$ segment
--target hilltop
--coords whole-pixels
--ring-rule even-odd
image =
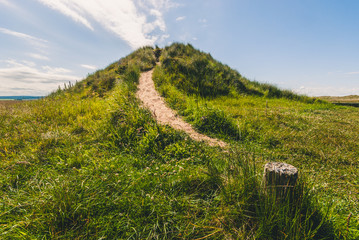
[[[0,166],[2,170],[0,177],[0,238],[7,239],[359,239],[358,179],[358,112],[356,108],[336,106],[325,101],[295,94],[268,84],[251,81],[236,71],[214,59],[210,54],[202,52],[189,45],[176,43],[162,49],[149,47],[140,48],[129,55],[90,75],[82,81],[58,90],[44,98],[0,109]],[[168,105],[199,133],[225,141],[229,148],[225,149],[190,139],[186,133],[157,122],[155,117],[136,97],[140,75],[152,69],[156,88]],[[282,201],[268,195],[262,185],[263,165],[270,161],[288,162],[300,169],[300,177],[292,195]]]

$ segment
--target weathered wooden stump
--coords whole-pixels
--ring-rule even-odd
[[[293,166],[289,164],[278,162],[270,162],[265,165],[264,172],[263,180],[266,191],[269,194],[275,194],[277,199],[284,199],[292,190],[296,184],[298,177],[298,169]]]

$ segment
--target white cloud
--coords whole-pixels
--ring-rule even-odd
[[[44,48],[48,42],[49,41],[39,38],[23,33],[15,31],[0,27],[0,33],[6,34],[14,37],[22,39],[26,41],[30,44],[35,46],[38,47]]]
[[[141,8],[141,7],[147,9],[153,8],[156,9],[161,9],[165,11],[169,10],[171,8],[175,8],[181,5],[170,0],[135,0],[136,5]]]
[[[294,89],[294,92],[301,94],[304,94],[310,96],[340,96],[355,95],[359,95],[359,88],[341,87],[330,87],[326,86],[308,87],[303,86],[298,89]]]
[[[28,53],[27,55],[31,57],[32,58],[39,60],[43,60],[48,61],[50,60],[47,56],[35,53]]]
[[[359,73],[359,72],[349,72],[344,74],[351,75],[358,75]]]
[[[199,19],[198,21],[201,25],[203,28],[209,27],[208,26],[207,22],[208,23],[207,19],[203,18],[204,19]]]
[[[13,67],[20,67],[25,66],[32,67],[36,66],[36,63],[29,61],[23,61],[19,62],[15,60],[11,59],[7,60],[1,62],[7,63],[6,64],[8,68]]]
[[[2,4],[8,7],[15,8],[15,5],[14,5],[8,1],[6,0],[0,0],[0,4]]]
[[[336,71],[331,71],[326,74],[330,75],[341,74],[344,72],[340,70]]]
[[[92,70],[97,70],[98,68],[98,67],[93,65],[81,64],[80,66],[87,69]]]
[[[47,73],[47,74],[52,75],[62,74],[71,73],[71,70],[63,68],[57,67],[53,68],[55,67],[45,66],[40,67]]]
[[[185,16],[179,16],[181,17],[177,17],[176,20],[177,22],[182,21],[187,17]]]
[[[64,0],[38,0],[41,2],[51,8],[59,11],[63,14],[71,18],[75,21],[80,23],[84,25],[88,28],[92,30],[94,30],[92,26],[88,20],[84,17],[80,15],[83,14],[83,13],[77,4],[73,2]]]
[[[165,34],[164,36],[163,34],[159,40],[159,42],[163,43],[161,42],[163,42],[171,36],[169,34]]]
[[[157,32],[153,33],[157,29],[163,32],[167,29],[163,17],[163,12],[176,5],[169,0],[149,0],[145,1],[141,0],[120,0],[122,1],[114,0],[37,0],[40,2],[82,24],[93,31],[94,28],[90,21],[91,20],[100,24],[101,26],[115,34],[125,41],[133,48],[137,48],[146,45],[153,45],[156,41],[161,38],[161,34]]]
[[[64,83],[73,82],[80,79],[80,78],[71,74],[71,70],[63,68],[56,68],[48,66],[37,66],[34,62],[26,61],[6,60],[8,61],[3,61],[8,66],[0,68],[0,95],[45,95],[56,89],[60,85]]]

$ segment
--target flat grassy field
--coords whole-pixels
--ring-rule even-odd
[[[330,204],[332,200],[335,211],[343,217],[353,214],[352,218],[359,228],[359,134],[359,109],[352,107],[339,107],[328,104],[308,104],[280,99],[270,99],[266,100],[250,97],[239,97],[237,98],[221,98],[205,102],[209,105],[222,110],[238,124],[239,131],[243,135],[242,140],[237,140],[239,147],[245,151],[251,150],[258,160],[263,162],[272,161],[281,161],[289,163],[299,168],[302,173],[306,175],[313,184],[314,192],[324,201]]]
[[[330,96],[326,96],[320,97],[320,98],[329,102],[336,103],[358,103],[359,105],[359,96],[357,95],[351,95],[347,96],[340,97]]]
[[[321,97],[319,98],[329,102],[337,105],[346,106],[359,107],[359,96],[355,95],[349,95],[351,96],[337,97]]]
[[[0,100],[0,108],[5,108],[11,106],[15,104],[20,104],[24,101],[12,100]]]

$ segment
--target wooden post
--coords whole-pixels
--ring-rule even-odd
[[[263,179],[265,188],[267,193],[271,194],[275,194],[277,198],[283,199],[291,192],[295,185],[298,177],[298,169],[293,166],[289,164],[278,162],[270,162],[265,165]]]

